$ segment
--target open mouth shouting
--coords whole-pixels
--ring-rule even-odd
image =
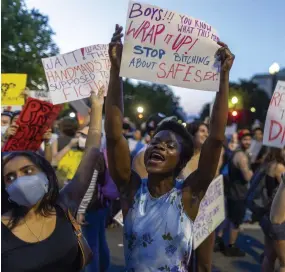
[[[156,151],[155,151],[151,152],[151,153],[149,157],[149,162],[152,163],[160,163],[165,161],[165,157],[163,155]]]

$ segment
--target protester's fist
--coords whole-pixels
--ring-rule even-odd
[[[9,126],[5,133],[4,137],[7,139],[10,137],[15,135],[19,126],[15,124],[16,125],[13,125]]]
[[[81,225],[86,225],[87,224],[85,220],[85,214],[78,213],[77,216],[77,222]]]
[[[52,131],[53,130],[49,129],[44,133],[43,137],[43,141],[46,143],[47,143],[51,140],[52,136]]]
[[[219,59],[221,62],[221,68],[222,72],[226,72],[230,71],[231,68],[233,64],[235,57],[235,55],[231,53],[231,52],[226,44],[222,42],[218,42],[218,45],[222,46],[219,48],[216,54],[216,55]]]
[[[109,45],[109,55],[112,66],[112,68],[114,68],[118,70],[120,69],[121,60],[122,54],[122,50],[123,46],[121,40],[121,39],[123,36],[122,32],[123,28],[117,24],[116,23],[115,31]]]
[[[69,143],[70,148],[76,147],[78,144],[78,138],[73,138]]]
[[[91,98],[90,96],[91,102],[91,104],[95,106],[100,106],[104,104],[104,98],[105,90],[104,86],[100,88],[97,94],[93,91],[91,93]]]

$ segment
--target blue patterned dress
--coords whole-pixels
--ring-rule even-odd
[[[129,210],[124,223],[124,242],[126,269],[127,272],[140,272],[155,271],[178,272],[187,272],[191,254],[193,239],[193,221],[185,214],[182,203],[182,190],[183,181],[177,180],[175,186],[172,190],[158,198],[153,198],[150,194],[147,185],[147,179],[143,179],[140,187],[135,196],[133,207]]]

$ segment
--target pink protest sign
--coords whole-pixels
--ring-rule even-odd
[[[108,45],[103,44],[99,45],[95,45],[86,47],[64,54],[48,58],[41,59],[42,61],[46,76],[50,93],[50,97],[53,104],[59,104],[82,99],[90,96],[91,91],[97,92],[100,88],[104,86],[106,91],[108,88],[110,69],[110,63],[108,51]]]
[[[219,91],[219,76],[220,62],[216,61],[215,54],[218,48],[217,42],[219,39],[215,30],[208,24],[195,18],[150,5],[137,2],[130,2],[127,17],[124,45],[120,76],[149,81],[162,84],[166,84],[181,87],[201,90],[214,91]]]
[[[278,81],[269,106],[266,119],[263,140],[263,144],[267,146],[282,148],[285,146],[285,81]]]

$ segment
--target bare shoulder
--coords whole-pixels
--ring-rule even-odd
[[[284,164],[280,163],[278,163],[277,166],[277,171],[279,172],[283,172],[281,173],[285,172],[285,168]]]

